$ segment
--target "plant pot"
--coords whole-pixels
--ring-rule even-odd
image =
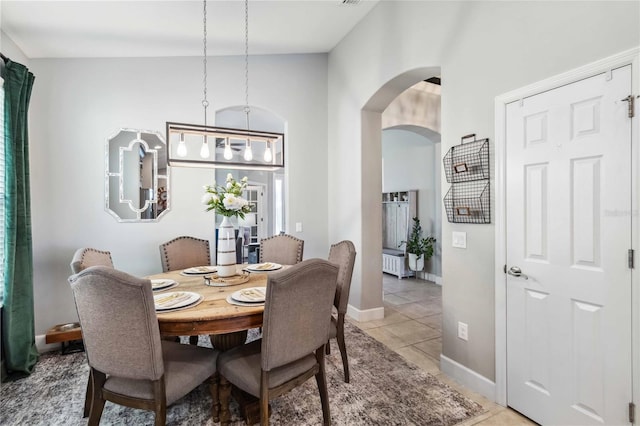
[[[413,253],[408,253],[408,265],[410,270],[415,271],[422,271],[424,268],[424,255],[420,256],[419,260],[417,255]]]

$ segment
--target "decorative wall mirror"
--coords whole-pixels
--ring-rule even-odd
[[[120,129],[120,131],[107,139],[105,149],[105,209],[120,222],[139,222],[156,221],[170,209],[169,184],[169,170],[167,166],[167,153],[165,140],[159,132],[130,129]]]

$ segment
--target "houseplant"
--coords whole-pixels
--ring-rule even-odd
[[[419,271],[423,270],[425,260],[429,260],[433,255],[435,239],[434,237],[422,238],[422,228],[418,217],[413,218],[414,223],[408,240],[401,242],[400,246],[406,244],[405,249],[409,256],[409,268],[414,271]]]

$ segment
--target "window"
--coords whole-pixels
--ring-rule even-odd
[[[274,235],[277,235],[281,232],[285,232],[284,219],[284,180],[282,175],[274,175],[274,207],[275,205]]]

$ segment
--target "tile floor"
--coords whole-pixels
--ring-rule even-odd
[[[535,425],[537,424],[513,410],[498,405],[482,396],[463,387],[441,372],[439,367],[442,344],[441,334],[442,310],[441,299],[442,295],[441,286],[429,281],[407,278],[400,280],[395,276],[383,274],[385,319],[360,323],[349,318],[351,323],[357,326],[411,362],[433,375],[484,407],[486,412],[459,424],[463,426],[480,425]]]

